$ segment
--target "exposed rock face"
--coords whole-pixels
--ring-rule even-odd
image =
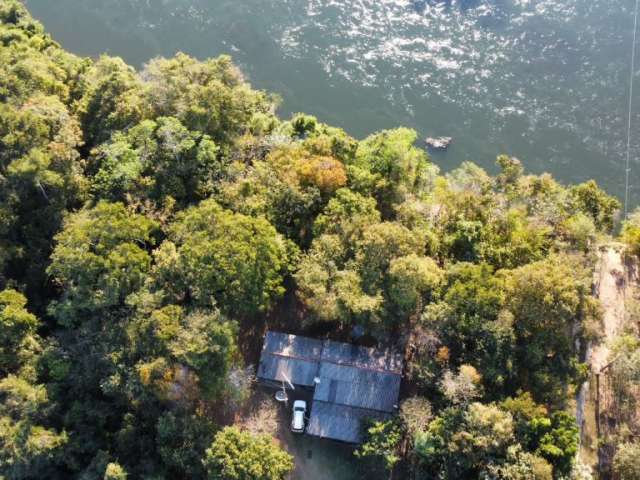
[[[453,140],[452,137],[447,137],[443,136],[441,137],[429,137],[424,140],[427,146],[433,149],[440,150],[445,150],[449,147]]]

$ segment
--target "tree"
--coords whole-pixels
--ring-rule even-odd
[[[488,465],[484,474],[487,478],[493,478],[503,480],[550,480],[554,479],[552,466],[544,459],[528,452],[524,451],[520,445],[513,445],[507,449],[507,456],[504,462]]]
[[[479,388],[481,381],[481,376],[473,366],[467,365],[462,365],[456,375],[450,371],[446,371],[440,383],[440,388],[444,396],[452,403],[466,405],[471,401],[481,396],[481,392]]]
[[[230,367],[235,350],[235,326],[229,322],[223,320],[217,311],[212,312],[196,311],[186,316],[176,336],[169,342],[169,349],[172,356],[176,361],[192,370],[197,374],[202,392],[207,396],[215,396],[223,388],[227,373]]]
[[[190,130],[196,130],[207,134],[224,150],[240,135],[245,132],[254,114],[268,114],[274,109],[274,99],[263,92],[252,90],[244,80],[242,74],[232,63],[230,57],[222,56],[201,62],[180,52],[172,59],[157,58],[149,62],[141,74],[146,86],[144,100],[145,104],[151,111],[153,117],[175,116]]]
[[[337,191],[334,196],[328,203],[323,213],[318,216],[314,225],[314,234],[318,236],[324,234],[336,234],[347,248],[352,246],[361,236],[365,228],[380,222],[380,214],[377,210],[375,199],[371,197],[365,197],[348,189],[344,188]]]
[[[581,212],[580,212],[566,219],[563,225],[564,234],[571,245],[580,250],[587,251],[592,244],[596,237],[597,231],[596,227],[591,217]]]
[[[145,115],[143,101],[143,85],[132,67],[126,65],[122,59],[103,55],[83,73],[83,82],[86,87],[77,105],[78,114],[84,134],[85,150],[87,151],[109,139],[113,133],[127,128],[138,123]]]
[[[341,162],[329,155],[316,155],[299,144],[285,144],[275,147],[263,161],[254,161],[229,182],[224,184],[219,199],[235,211],[254,216],[264,215],[280,232],[304,247],[311,243],[313,222],[336,190],[346,183],[345,167]]]
[[[543,259],[550,246],[550,238],[551,228],[529,220],[524,209],[512,209],[501,215],[495,215],[489,225],[483,227],[480,235],[481,239],[477,247],[477,253],[479,258],[498,268],[514,268],[535,261]]]
[[[504,155],[497,156],[496,164],[501,168],[501,173],[496,178],[496,182],[500,188],[507,190],[516,188],[518,182],[524,173],[524,169],[521,162],[517,158]]]
[[[426,153],[412,145],[418,137],[415,131],[403,128],[398,129],[383,131],[370,136],[359,144],[353,167],[360,170],[370,172],[370,184],[366,187],[369,193],[376,197],[379,207],[384,219],[390,219],[393,215],[393,207],[403,201],[408,193],[420,192],[424,184],[428,163]]]
[[[632,254],[640,257],[640,207],[631,214],[627,220],[623,222],[622,235],[622,239],[628,246]]]
[[[368,461],[370,464],[371,471],[376,473],[382,470],[392,471],[394,467],[401,459],[398,452],[400,441],[402,437],[399,425],[393,420],[386,421],[372,421],[366,430],[366,439],[359,448],[354,453],[357,458]]]
[[[327,125],[318,121],[316,117],[299,113],[294,115],[290,120],[281,124],[276,132],[290,137],[296,140],[301,140],[306,149],[316,154],[333,156],[335,158],[346,164],[350,163],[354,160],[358,146],[358,142],[348,135],[341,129]]]
[[[60,433],[51,428],[47,428],[40,423],[46,418],[46,413],[50,406],[45,385],[33,385],[23,379],[10,375],[0,381],[0,476],[13,479],[50,478],[55,472],[57,466],[61,463],[68,437],[66,433]]]
[[[283,276],[288,270],[289,245],[264,218],[254,218],[224,210],[215,201],[207,200],[178,214],[169,229],[169,240],[163,243],[155,253],[157,265],[156,274],[159,280],[177,275],[182,281],[177,285],[167,281],[166,286],[182,301],[186,292],[179,289],[184,287],[197,306],[209,306],[215,300],[224,312],[248,316],[268,310],[276,299],[283,294]]]
[[[504,285],[500,278],[493,273],[493,269],[486,264],[476,265],[465,263],[458,263],[450,267],[446,274],[441,301],[427,306],[423,314],[422,322],[436,333],[448,350],[451,363],[455,365],[467,364],[476,366],[482,374],[487,393],[498,396],[502,389],[513,383],[513,361],[515,338],[512,316],[503,310],[505,299]]]
[[[508,397],[500,403],[501,408],[509,412],[513,416],[515,423],[516,434],[522,443],[528,442],[530,426],[530,422],[535,419],[548,417],[548,412],[546,407],[535,402],[530,392],[522,392],[514,397]]]
[[[579,431],[574,417],[564,412],[555,412],[549,417],[537,417],[531,420],[528,425],[528,443],[530,448],[553,465],[555,474],[568,475],[571,471],[578,450],[579,442]]]
[[[190,478],[203,478],[205,474],[202,460],[206,449],[211,445],[215,428],[212,422],[203,416],[178,410],[174,412],[166,412],[158,418],[156,430],[157,434],[156,441],[160,457],[165,468],[169,471],[170,475],[186,475]]]
[[[0,377],[13,373],[18,373],[21,369],[23,374],[32,369],[27,367],[33,367],[32,361],[41,348],[41,341],[36,332],[39,325],[38,319],[25,308],[27,301],[24,295],[14,290],[9,289],[0,292]],[[33,372],[28,376],[33,378]]]
[[[59,230],[66,210],[77,206],[84,199],[87,186],[82,170],[82,162],[77,149],[82,142],[82,135],[77,120],[57,96],[37,93],[15,104],[8,102],[0,107],[0,174],[2,181],[0,196],[0,245],[4,251],[0,254],[0,267],[8,269],[11,276],[24,285],[34,304],[40,309],[44,301],[41,285],[47,281],[44,273],[50,253],[53,235]]]
[[[418,234],[397,223],[391,222],[383,222],[367,227],[363,232],[362,237],[356,244],[355,260],[360,270],[365,291],[374,292],[382,286],[391,262],[395,258],[413,254],[421,255],[425,248],[425,240]]]
[[[493,404],[485,405],[477,402],[469,404],[466,409],[452,408],[445,409],[430,424],[426,432],[418,433],[415,439],[415,451],[421,462],[420,470],[427,475],[445,479],[466,478],[478,478],[482,472],[487,470],[490,466],[504,462],[508,455],[509,447],[514,444],[513,421],[511,415]]]
[[[46,269],[63,291],[61,299],[51,304],[51,311],[61,323],[68,326],[79,323],[82,319],[83,314],[92,313],[101,309],[122,305],[127,297],[141,287],[151,267],[151,257],[145,248],[153,244],[152,233],[156,226],[154,222],[143,216],[131,213],[120,203],[99,202],[94,208],[83,210],[69,217],[63,230],[55,238],[57,243],[51,257],[51,265]]]
[[[431,405],[428,400],[422,397],[411,397],[402,401],[400,408],[400,419],[404,428],[411,437],[415,437],[418,433],[426,431],[433,417],[433,410]]]
[[[225,174],[226,165],[218,157],[218,147],[208,135],[187,130],[178,119],[170,117],[161,117],[154,120],[146,120],[135,126],[125,134],[119,133],[114,134],[111,141],[95,149],[90,164],[93,173],[92,183],[96,197],[111,200],[123,200],[126,194],[138,195],[143,199],[148,197],[158,202],[165,202],[168,195],[182,206],[208,197]]]
[[[104,480],[126,480],[128,476],[125,470],[117,463],[109,463],[105,469]]]
[[[345,325],[354,322],[365,322],[371,319],[377,319],[379,311],[382,305],[382,297],[376,291],[372,296],[363,290],[360,274],[353,265],[347,263],[347,254],[338,236],[326,234],[317,238],[308,253],[301,258],[295,276],[298,296],[319,319],[327,321],[335,321]]]
[[[281,450],[269,435],[259,435],[253,436],[234,427],[226,427],[217,433],[211,446],[207,451],[203,461],[210,480],[284,480],[293,467],[293,458],[287,453]]]
[[[590,295],[590,276],[577,261],[571,262],[564,258],[552,257],[543,261],[530,264],[512,271],[508,276],[506,282],[506,306],[513,316],[518,348],[519,377],[523,387],[533,394],[535,398],[553,402],[560,401],[564,394],[559,390],[564,380],[569,380],[577,374],[575,367],[577,362],[573,345],[573,331],[591,318],[598,318],[599,311],[595,302]]]
[[[613,471],[619,476],[620,480],[634,480],[640,478],[640,445],[639,441],[634,443],[624,443],[618,446],[613,463]]]
[[[614,218],[616,213],[621,207],[620,201],[614,197],[608,195],[602,190],[598,186],[594,179],[584,183],[570,188],[570,192],[575,208],[584,213],[590,215],[598,229],[610,232],[613,228]]]
[[[393,259],[389,267],[387,296],[390,302],[402,316],[416,313],[418,309],[433,298],[437,292],[444,277],[444,273],[431,258],[410,254],[410,255]]]

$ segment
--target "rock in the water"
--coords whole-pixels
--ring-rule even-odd
[[[427,146],[439,150],[446,150],[453,141],[452,137],[447,137],[443,136],[441,137],[429,137],[425,139]]]

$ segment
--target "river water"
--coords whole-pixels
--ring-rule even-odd
[[[415,128],[422,136],[447,135],[455,139],[448,151],[431,155],[447,171],[465,160],[473,160],[493,173],[496,154],[508,153],[521,159],[530,172],[550,172],[566,183],[594,178],[611,193],[623,197],[629,82],[634,0],[107,0],[26,0],[27,6],[64,47],[78,54],[95,56],[106,51],[138,66],[156,55],[170,56],[179,50],[203,58],[229,52],[255,87],[278,93],[283,99],[281,115],[304,110],[359,137],[380,129],[403,125]],[[631,169],[632,204],[640,204],[640,81],[634,99]]]

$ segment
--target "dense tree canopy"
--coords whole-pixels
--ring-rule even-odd
[[[283,294],[283,276],[288,268],[288,244],[264,218],[255,218],[225,210],[211,199],[178,214],[168,232],[169,240],[165,241],[155,253],[158,269],[156,273],[161,279],[168,277],[165,285],[178,298],[187,294],[199,305],[205,306],[217,301],[225,311],[249,315],[267,310],[277,298]],[[176,291],[182,285],[186,291]],[[178,284],[174,280],[178,276]]]
[[[83,210],[69,217],[64,228],[55,238],[56,244],[48,271],[63,290],[61,300],[52,304],[51,311],[61,323],[69,324],[81,320],[83,313],[92,313],[98,310],[123,304],[128,295],[140,288],[151,265],[151,256],[145,247],[153,243],[152,233],[155,223],[144,216],[130,213],[123,204],[100,202],[95,208]]]
[[[83,59],[65,52],[17,0],[0,0],[0,479],[165,479],[284,480],[294,468],[293,459],[269,434],[254,435],[237,424],[255,407],[253,376],[263,333],[269,328],[393,348],[405,354],[407,372],[398,416],[368,424],[356,456],[366,478],[378,478],[382,470],[399,478],[556,480],[576,477],[577,427],[571,412],[571,398],[586,374],[581,350],[600,321],[600,308],[590,293],[594,254],[598,241],[614,229],[620,204],[591,181],[566,188],[547,174],[529,175],[519,159],[498,156],[496,177],[469,161],[444,174],[416,144],[418,133],[406,128],[378,131],[361,140],[303,113],[284,120],[276,115],[277,98],[251,87],[228,56],[200,61],[185,54],[154,59],[137,71],[118,58]],[[612,368],[613,375],[636,375],[638,342],[629,335],[615,347],[622,360]],[[637,478],[637,445],[630,441],[621,446],[613,464],[621,478]],[[630,254],[640,255],[640,217],[635,213],[623,223],[622,236]],[[625,390],[619,392],[630,406],[635,399]]]

